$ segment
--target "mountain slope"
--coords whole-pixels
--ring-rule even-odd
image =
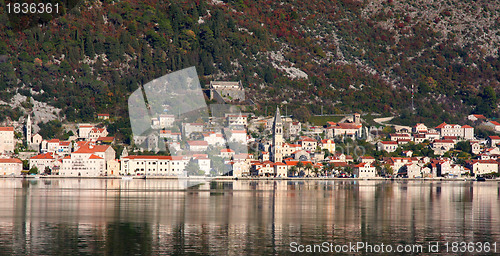
[[[457,122],[470,112],[480,112],[490,116],[497,116],[498,68],[498,35],[499,19],[498,4],[481,1],[413,1],[411,5],[403,1],[361,1],[349,0],[308,2],[304,1],[279,2],[270,0],[238,1],[96,1],[82,2],[67,15],[41,26],[19,32],[11,30],[5,16],[0,26],[0,54],[7,54],[8,60],[0,64],[0,99],[8,102],[17,92],[61,109],[65,119],[71,121],[92,120],[97,112],[107,112],[123,118],[120,125],[127,126],[127,96],[140,85],[170,72],[195,65],[203,84],[215,79],[242,80],[248,96],[257,103],[254,112],[263,113],[266,105],[287,104],[289,110],[308,114],[320,114],[322,105],[325,113],[358,111],[400,115],[399,122],[408,124],[423,120],[432,124],[442,121]],[[415,86],[415,114],[411,110],[411,84]]]

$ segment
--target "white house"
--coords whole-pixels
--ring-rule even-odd
[[[371,178],[376,177],[376,167],[368,163],[361,163],[359,164],[354,166],[353,170],[356,177],[361,178]]]
[[[472,160],[467,162],[467,167],[471,170],[474,175],[482,175],[490,173],[498,173],[498,165],[497,161],[493,160]]]
[[[89,134],[90,132],[94,127],[93,125],[87,124],[79,124],[78,127],[78,134],[79,138],[85,138],[85,139],[89,138]]]
[[[488,143],[489,147],[496,147],[500,142],[500,136],[489,136],[487,140],[488,140]]]
[[[235,125],[242,126],[247,126],[247,115],[228,114],[226,114],[227,124],[229,126]]]
[[[15,144],[14,129],[13,127],[0,127],[0,154],[2,153],[13,152],[15,148]]]
[[[412,127],[412,132],[415,133],[426,133],[428,132],[428,128],[425,124],[421,123],[417,123],[416,125]]]
[[[499,132],[500,130],[500,123],[499,123],[496,121],[490,121],[486,123],[486,126],[491,127],[494,131]]]
[[[398,147],[398,142],[394,141],[381,141],[377,144],[379,152],[380,151],[394,152]]]
[[[203,134],[204,140],[205,141],[210,145],[214,146],[219,145],[223,145],[225,142],[225,140],[222,133],[217,132],[209,132]]]
[[[483,115],[479,114],[472,114],[468,116],[468,120],[473,121],[486,121],[487,118]]]
[[[302,139],[298,141],[301,146],[302,150],[311,151],[315,151],[317,146],[317,142],[316,140],[309,137],[302,137]]]
[[[208,142],[204,141],[189,141],[187,142],[188,148],[188,150],[197,152],[202,151],[203,151],[207,150],[208,146]]]
[[[230,133],[229,141],[233,142],[246,143],[247,141],[247,134],[245,130],[231,130]]]
[[[91,141],[95,141],[99,138],[102,137],[106,137],[108,134],[108,132],[106,128],[105,127],[103,128],[93,128],[89,131],[87,139],[90,139]]]
[[[203,171],[205,174],[206,175],[210,174],[211,164],[211,160],[209,159],[207,154],[194,154],[192,159],[197,163],[201,171]]]
[[[321,139],[320,148],[323,150],[327,150],[331,153],[335,153],[336,148],[335,147],[335,143],[333,139],[323,139],[322,141]]]
[[[161,128],[165,128],[172,127],[175,121],[175,116],[173,115],[165,114],[161,114],[163,115],[159,115],[158,121],[159,119],[159,125]]]
[[[16,158],[0,158],[0,175],[9,175],[20,176],[23,166],[22,161]]]

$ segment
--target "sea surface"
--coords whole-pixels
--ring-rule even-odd
[[[500,187],[498,182],[450,181],[302,181],[271,180],[259,181],[214,181],[185,189],[175,180],[65,179],[7,179],[0,179],[0,255],[289,255],[308,250],[319,252],[338,252],[345,255],[461,255],[477,254],[488,255],[500,252]],[[395,252],[401,247],[407,252]],[[383,253],[379,249],[392,251]],[[354,252],[352,245],[358,246]],[[372,245],[372,251],[366,250]]]

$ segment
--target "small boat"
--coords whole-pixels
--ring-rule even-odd
[[[131,180],[134,179],[130,176],[124,176],[123,175],[122,180]]]
[[[476,181],[484,181],[487,179],[483,178],[485,177],[479,176],[477,178],[476,176]]]

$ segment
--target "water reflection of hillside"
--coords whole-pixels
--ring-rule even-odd
[[[3,198],[0,208],[0,250],[6,254],[73,254],[77,252],[85,254],[114,254],[119,255],[135,253],[152,255],[180,253],[186,251],[212,254],[225,253],[230,247],[228,254],[264,254],[288,250],[289,242],[298,242],[308,244],[326,241],[341,243],[362,241],[391,243],[402,242],[410,243],[441,240],[456,241],[498,241],[500,232],[499,215],[499,183],[442,182],[332,181],[235,181],[213,182],[180,191],[178,181],[156,180],[135,180],[131,181],[115,180],[42,179],[38,180],[0,179],[0,188]]]

